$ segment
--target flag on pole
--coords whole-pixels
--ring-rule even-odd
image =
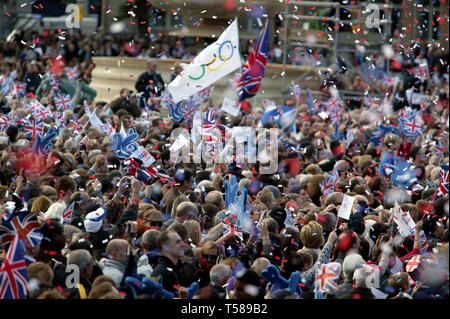
[[[440,198],[445,196],[448,194],[449,186],[449,171],[440,170],[440,182],[438,187],[431,201],[433,201]]]
[[[24,126],[24,135],[28,137],[31,137],[31,139],[35,139],[38,136],[42,136],[44,132],[44,123],[42,122],[38,122],[34,120],[29,120],[31,121],[27,121]]]
[[[60,95],[55,97],[54,99],[57,110],[62,111],[69,108],[73,108],[73,103],[72,105],[71,99],[69,94],[65,95]]]
[[[69,225],[71,221],[74,208],[75,202],[73,202],[64,210],[63,214],[63,218],[62,225]]]
[[[25,297],[27,293],[28,276],[26,263],[24,257],[24,249],[20,240],[19,235],[15,235],[9,248],[6,257],[0,270],[0,299],[20,299]]]
[[[244,64],[243,71],[238,85],[239,93],[239,103],[246,99],[255,96],[260,87],[265,71],[266,64],[268,59],[269,39],[268,20],[266,20],[265,24],[249,56],[248,61]]]
[[[11,213],[7,219],[2,221],[0,225],[0,244],[8,247],[15,235],[18,235],[20,240],[23,242],[25,248],[28,249],[35,246],[40,242],[43,237],[39,230],[40,226],[36,214],[32,212],[26,211],[19,211]]]
[[[336,184],[339,183],[340,179],[339,175],[336,169],[333,169],[333,170],[330,176],[326,180],[322,181],[319,185],[324,196],[327,196],[333,192]]]
[[[239,48],[238,23],[236,19],[222,34],[217,41],[213,43],[200,52],[191,63],[183,66],[183,70],[167,87],[169,92],[173,98],[174,102],[177,103],[208,87],[213,83],[237,69],[241,67],[241,60]]]

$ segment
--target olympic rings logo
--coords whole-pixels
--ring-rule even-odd
[[[192,80],[199,80],[205,76],[206,72],[205,68],[210,71],[214,72],[220,69],[226,62],[232,58],[234,52],[234,48],[232,42],[228,40],[220,44],[218,51],[218,55],[214,54],[213,58],[212,58],[205,64],[201,64],[202,71],[200,75],[196,77],[189,75],[188,77]],[[226,56],[222,54],[222,50],[226,51],[227,49],[228,56]],[[221,61],[221,64],[220,62],[216,63],[217,60]]]

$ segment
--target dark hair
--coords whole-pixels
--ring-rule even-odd
[[[435,215],[429,215],[425,217],[423,221],[423,229],[424,233],[428,236],[432,234],[436,231],[437,224],[439,221],[439,217]]]
[[[178,234],[183,241],[185,241],[188,236],[188,233],[186,228],[183,224],[179,223],[176,223],[175,225],[170,228],[170,230],[172,230],[178,233]]]
[[[157,240],[157,246],[161,251],[163,248],[163,247],[169,239],[169,233],[172,232],[177,232],[171,229],[170,230],[162,231]]]
[[[6,129],[6,133],[9,138],[11,143],[13,143],[15,142],[19,131],[17,127],[13,125],[11,125]]]
[[[75,182],[72,177],[66,176],[62,176],[56,186],[56,190],[60,195],[61,191],[65,192],[61,195],[64,195],[69,191],[75,192],[76,190],[76,186]]]
[[[388,228],[385,224],[378,222],[371,226],[371,227],[369,231],[370,238],[375,242],[378,238],[380,234],[384,233],[388,233]]]
[[[62,225],[58,219],[48,219],[41,225],[40,229],[39,229],[43,236],[43,238],[41,241],[41,247],[40,245],[41,250],[55,250],[55,243],[54,239],[56,235],[63,235],[64,233],[64,229]],[[61,249],[63,248],[65,247],[61,247]]]

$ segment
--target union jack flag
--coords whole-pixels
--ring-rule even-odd
[[[21,95],[19,96],[24,96],[26,92],[26,85],[23,83],[19,81],[14,84],[13,89],[14,94]]]
[[[211,107],[206,113],[205,117],[203,119],[202,124],[204,140],[207,141],[211,141],[212,139],[212,134],[214,129],[217,125],[217,123],[215,119],[215,115],[216,111],[214,107]]]
[[[102,131],[108,136],[110,136],[116,133],[115,129],[114,128],[111,123],[107,122],[106,124],[101,125]]]
[[[416,136],[421,135],[423,134],[423,130],[421,125],[419,125],[418,120],[417,122],[415,115],[414,117],[400,116],[399,120],[401,124],[401,130],[406,134],[404,135],[413,137]]]
[[[52,90],[56,90],[55,91],[59,89],[59,80],[57,80],[51,73],[50,76],[50,82]]]
[[[50,111],[47,107],[37,107],[32,110],[32,114],[33,114],[35,120],[40,121],[42,121],[46,119],[46,118],[50,118],[54,116],[52,114]]]
[[[26,296],[27,292],[28,275],[26,263],[24,257],[24,249],[21,243],[18,235],[15,235],[9,248],[5,259],[0,271],[0,299],[20,299]]]
[[[329,178],[321,182],[319,185],[324,196],[327,196],[333,192],[335,186],[340,180],[339,174],[338,173],[336,169],[333,169],[332,173],[329,177]]]
[[[9,126],[9,122],[7,118],[3,116],[4,117],[0,117],[0,129],[2,130],[6,130]]]
[[[38,122],[34,120],[29,120],[31,121],[27,121],[24,127],[24,132],[25,136],[30,137],[32,138],[30,139],[34,139],[38,136],[42,136],[44,132],[44,123],[42,122]]]
[[[68,79],[71,80],[76,80],[78,78],[79,74],[77,67],[75,65],[75,67],[68,69],[66,73]]]
[[[434,150],[434,154],[438,156],[440,156],[444,154],[445,150],[445,142],[443,140],[439,140],[436,145]]]
[[[438,187],[431,201],[433,201],[440,198],[445,196],[448,194],[449,186],[449,171],[440,170],[440,182]]]
[[[57,110],[61,111],[73,107],[73,105],[71,102],[71,100],[70,95],[66,94],[68,95],[60,95],[55,97],[54,99]]]
[[[232,223],[228,221],[224,223],[224,231],[223,235],[228,237],[236,235],[237,236],[242,240],[243,240],[243,237],[242,230],[239,226]]]
[[[40,232],[39,229],[40,226],[35,213],[27,211],[19,211],[17,212],[13,212],[7,219],[2,221],[0,225],[0,244],[4,244],[6,247],[10,244],[16,234],[18,235],[20,240],[24,243],[25,249],[28,249],[37,245],[41,240],[43,236]]]
[[[63,218],[62,225],[69,225],[72,218],[72,216],[74,208],[75,202],[73,202],[64,210],[63,214]]]
[[[268,59],[269,39],[268,20],[266,20],[262,30],[258,37],[257,41],[249,56],[248,60],[243,68],[243,72],[238,84],[239,92],[239,103],[246,99],[255,96],[261,84],[265,71],[266,64]]]
[[[337,271],[331,266],[335,266],[336,263],[331,263],[327,264],[322,264],[318,269],[316,275],[315,284],[315,288],[316,290],[325,291],[326,288],[334,290],[338,287],[337,282],[339,278],[339,274],[337,274]],[[340,270],[339,268],[339,272],[340,274]]]

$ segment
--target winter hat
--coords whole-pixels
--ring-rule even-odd
[[[359,235],[363,234],[365,230],[364,219],[361,212],[357,212],[353,214],[352,214],[349,221],[348,228],[349,230],[353,230],[355,232]]]
[[[86,215],[84,222],[84,225],[87,233],[95,233],[99,231],[101,227],[103,222],[103,218],[106,217],[107,211],[104,207],[101,207],[96,210]]]
[[[270,190],[273,194],[275,198],[280,198],[280,190],[276,187],[272,185],[268,185],[264,187],[263,190]]]

